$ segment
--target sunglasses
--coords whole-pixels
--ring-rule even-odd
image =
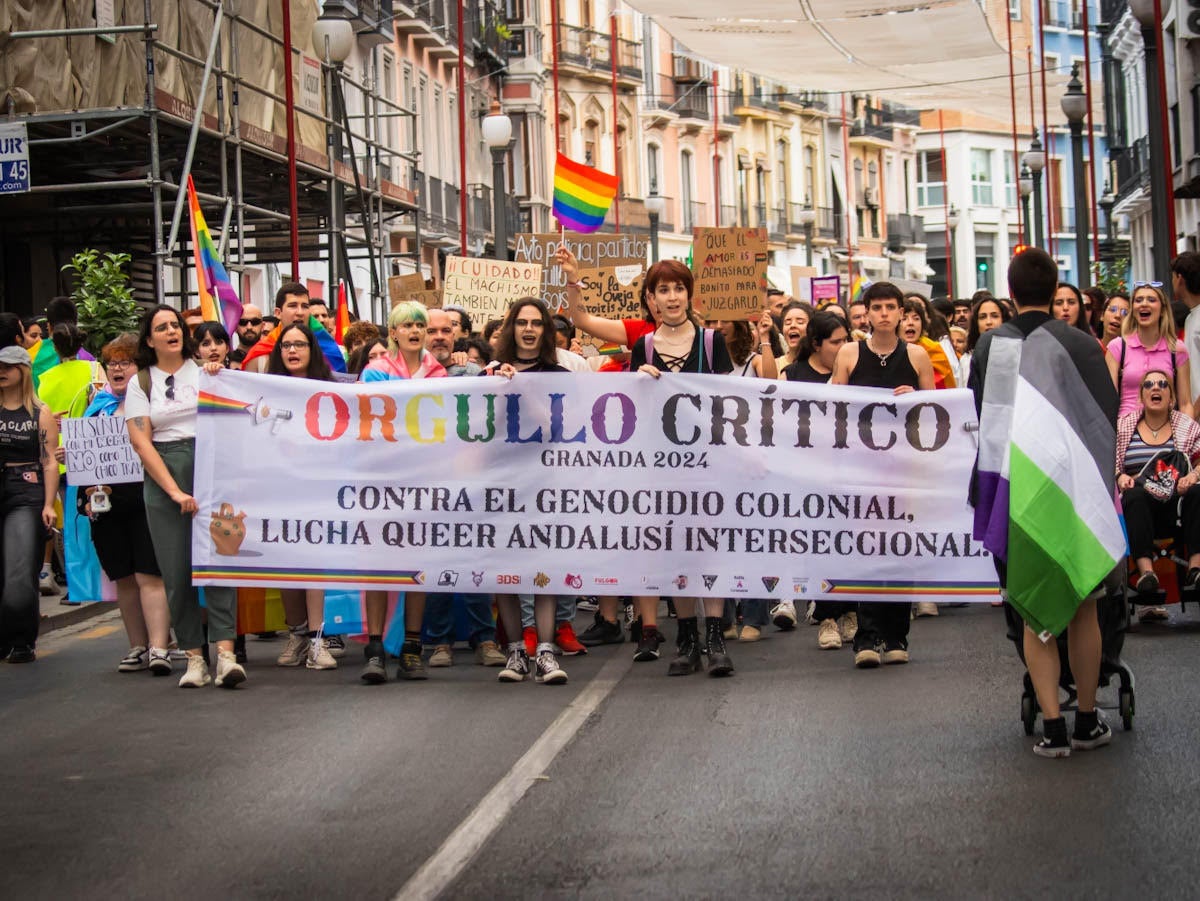
[[[1164,284],[1160,281],[1136,281],[1132,284],[1135,289],[1143,287],[1162,288]]]
[[[264,318],[258,317],[253,318],[243,318],[239,319],[239,326],[245,327],[246,326],[257,326],[262,324]]]
[[[1147,379],[1142,382],[1141,387],[1144,390],[1158,389],[1162,390],[1170,388],[1170,383],[1164,379]]]
[[[175,375],[174,374],[167,376],[165,383],[166,387],[165,396],[167,400],[172,401],[175,399]]]

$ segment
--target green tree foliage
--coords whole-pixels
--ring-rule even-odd
[[[77,308],[79,326],[86,334],[84,344],[88,351],[98,357],[104,345],[122,333],[138,331],[142,311],[134,299],[125,268],[132,258],[126,253],[101,253],[93,249],[86,249],[74,255],[70,263],[61,268],[74,274],[76,284],[71,296]]]

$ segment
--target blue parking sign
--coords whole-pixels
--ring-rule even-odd
[[[27,132],[25,123],[0,123],[0,194],[26,192],[30,189],[29,153]]]

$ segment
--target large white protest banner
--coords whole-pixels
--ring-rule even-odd
[[[973,538],[965,497],[975,451],[973,402],[965,389],[893,395],[881,390],[694,375],[614,374],[601,379],[559,374],[342,384],[225,371],[202,376],[195,480],[194,577],[197,584],[424,588],[428,591],[464,591],[684,595],[811,599],[993,599],[997,590],[991,560]],[[278,478],[262,479],[262,457],[300,462]]]

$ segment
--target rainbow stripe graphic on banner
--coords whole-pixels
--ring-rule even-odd
[[[565,228],[582,233],[590,233],[599,230],[616,195],[618,186],[617,177],[574,161],[560,152],[557,156],[554,180],[553,215]]]
[[[358,570],[294,569],[210,565],[193,567],[193,577],[209,579],[236,579],[248,582],[260,582],[268,584],[286,584],[296,582],[319,582],[330,585],[357,583],[368,583],[384,586],[416,586],[424,584],[424,572],[417,570],[380,570],[374,571]]]
[[[996,583],[976,582],[907,581],[861,580],[846,581],[829,579],[822,581],[822,591],[832,595],[847,595],[876,597],[892,595],[969,596],[997,596]]]
[[[218,254],[199,204],[191,174],[187,178],[187,191],[190,214],[190,225],[199,300],[204,320],[221,322],[230,336],[234,335],[243,309],[242,305],[219,258]],[[220,309],[218,314],[218,300]]]
[[[247,413],[253,404],[243,401],[223,397],[206,392],[200,392],[198,400],[198,411],[213,414]]]

